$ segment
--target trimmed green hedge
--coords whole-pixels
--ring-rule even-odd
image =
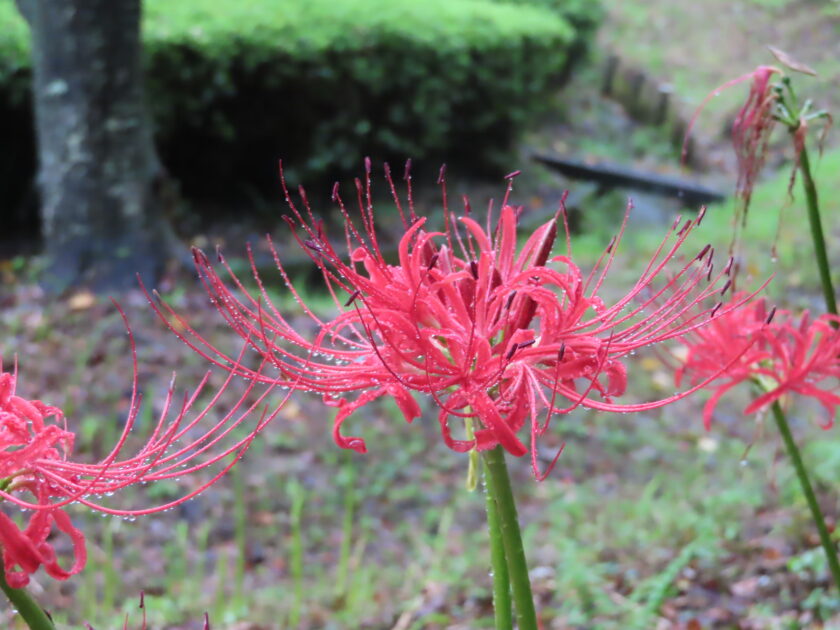
[[[276,160],[282,156],[294,179],[327,178],[358,169],[362,155],[401,161],[407,158],[464,162],[480,168],[496,162],[520,127],[540,108],[571,62],[572,53],[591,32],[593,2],[546,0],[500,2],[493,0],[237,0],[145,0],[144,36],[149,100],[154,114],[158,142],[164,162],[190,193],[242,192],[242,188],[267,191],[276,189]],[[0,111],[18,109],[28,103],[28,33],[10,0],[0,0]],[[571,15],[559,5],[572,7]]]
[[[588,44],[605,15],[604,7],[599,0],[491,0],[495,2],[513,5],[526,5],[545,8],[550,10],[566,20],[575,30],[575,39],[573,46],[584,50]]]

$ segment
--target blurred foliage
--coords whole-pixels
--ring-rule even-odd
[[[593,32],[599,13],[591,3],[524,0],[508,3],[485,0],[428,0],[418,3],[372,0],[312,1],[268,0],[228,3],[217,0],[191,0],[177,3],[149,0],[145,4],[144,33],[148,89],[161,155],[172,173],[193,196],[277,190],[276,163],[281,156],[288,165],[287,176],[293,181],[327,179],[357,169],[364,155],[401,162],[406,158],[463,163],[477,170],[500,165],[519,128],[548,103],[545,96],[556,87]],[[25,107],[30,74],[27,31],[11,0],[0,0],[0,110]],[[22,147],[28,139],[17,133],[9,139]]]
[[[776,302],[790,306],[817,297],[820,288],[817,270],[812,261],[811,237],[807,230],[796,229],[798,222],[805,221],[805,199],[799,177],[795,181],[792,191],[788,192],[793,164],[789,161],[780,166],[778,171],[766,175],[755,189],[746,225],[741,231],[736,250],[746,264],[745,274],[755,282],[760,282],[775,274],[777,278],[767,288],[767,294]],[[591,194],[584,199],[587,213],[583,218],[581,233],[575,235],[574,250],[577,259],[584,264],[593,264],[620,225],[627,199],[626,191],[616,190],[605,195]],[[725,264],[733,238],[735,206],[743,202],[731,196],[725,202],[709,206],[701,227],[688,238],[684,251],[698,251],[709,242],[719,250],[719,264]],[[840,149],[834,148],[821,155],[815,150],[812,167],[818,187],[824,227],[827,234],[840,232],[840,179],[832,176],[840,167]],[[632,253],[636,260],[644,260],[656,250],[664,233],[663,229],[639,229],[631,212],[630,225],[619,248]],[[613,272],[620,277],[625,271],[614,267]],[[627,271],[627,280],[631,278],[633,272]],[[813,304],[819,308],[819,298]]]

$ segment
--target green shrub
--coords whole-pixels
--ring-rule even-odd
[[[518,5],[527,5],[546,8],[559,15],[575,28],[576,45],[585,48],[604,16],[604,8],[599,0],[494,0],[492,1]]]
[[[362,155],[394,160],[460,161],[479,168],[497,163],[520,127],[547,102],[545,98],[569,64],[572,50],[588,27],[565,13],[538,6],[563,4],[554,0],[508,3],[485,0],[424,0],[420,2],[385,0],[241,0],[235,3],[218,0],[146,0],[144,26],[148,94],[156,125],[158,146],[169,169],[192,194],[276,190],[276,162],[281,156],[290,168],[290,179],[323,179],[358,169]],[[0,0],[0,108],[24,103],[29,74],[27,33],[10,0]]]

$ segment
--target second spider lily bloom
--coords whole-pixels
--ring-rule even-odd
[[[720,291],[716,284],[729,270],[713,274],[710,247],[676,265],[679,250],[700,219],[675,223],[636,282],[609,305],[599,295],[623,228],[588,275],[572,261],[567,230],[565,253],[552,254],[557,234],[566,225],[563,208],[518,245],[520,210],[509,204],[510,185],[496,218],[491,206],[483,223],[475,218],[466,199],[463,215],[456,218],[448,208],[442,170],[444,231],[429,230],[427,218],[416,215],[409,187],[407,208],[401,202],[386,166],[386,174],[404,230],[394,253],[385,252],[385,237],[378,232],[370,192],[370,163],[364,181],[356,181],[359,215],[353,218],[335,187],[333,197],[345,219],[344,254],[328,238],[326,225],[314,216],[304,194],[302,210],[285,193],[292,213],[287,219],[297,241],[320,271],[339,314],[324,320],[303,303],[282,264],[279,252],[271,245],[278,271],[316,330],[309,338],[272,303],[251,255],[256,291],[251,293],[219,255],[224,279],[204,252],[194,250],[198,272],[214,304],[233,329],[278,369],[283,387],[320,393],[325,403],[337,409],[332,433],[339,446],[365,452],[365,440],[342,433],[342,424],[355,411],[383,395],[392,397],[409,423],[422,414],[413,394],[423,394],[434,400],[444,441],[454,451],[485,450],[499,445],[515,456],[531,454],[535,475],[542,477],[537,465],[537,438],[544,434],[551,418],[581,405],[605,411],[638,411],[657,407],[681,398],[685,392],[651,402],[618,404],[615,399],[625,393],[627,378],[626,357],[647,346],[677,337],[707,322],[711,310],[700,305]],[[207,359],[246,378],[261,379],[213,347],[179,318],[177,329],[187,329],[182,338]],[[454,437],[453,425],[476,423],[475,433]],[[155,306],[163,318],[179,317],[171,308]],[[527,425],[531,448],[519,432]]]
[[[692,384],[708,381],[708,388],[715,391],[704,407],[703,420],[706,429],[710,428],[714,410],[721,397],[730,389],[753,378],[754,367],[769,358],[768,350],[759,341],[770,317],[764,300],[760,299],[747,304],[738,309],[732,309],[700,329],[693,331],[682,338],[682,344],[673,355],[677,360],[674,366],[676,385],[681,386],[686,379]],[[738,293],[733,296],[733,300],[742,301],[746,294]],[[726,372],[721,372],[721,365],[728,365]]]
[[[143,445],[133,454],[125,453],[141,407],[133,336],[129,334],[134,370],[131,401],[122,434],[108,455],[101,461],[88,463],[73,453],[74,434],[60,409],[16,395],[17,371],[11,373],[0,370],[0,499],[4,507],[29,509],[23,518],[16,519],[0,510],[0,542],[6,579],[12,587],[19,588],[28,584],[29,576],[42,566],[54,578],[65,579],[83,569],[86,561],[85,539],[81,531],[74,527],[64,508],[73,502],[104,513],[130,517],[169,509],[197,495],[223,476],[244,454],[257,434],[277,413],[268,414],[260,409],[271,387],[257,394],[254,381],[231,401],[225,394],[234,374],[226,374],[225,381],[208,401],[199,403],[200,396],[207,387],[210,374],[206,374],[196,390],[179,402],[174,397],[174,378],[166,395],[160,417]],[[206,469],[211,472],[180,497],[163,505],[137,509],[113,507],[107,498],[134,484],[176,479]],[[72,566],[66,569],[60,566],[49,537],[55,528],[71,538],[74,556]],[[252,422],[242,425],[255,414],[262,414]],[[224,412],[213,415],[213,410],[223,406]],[[242,424],[239,434],[232,433]]]
[[[760,393],[745,409],[745,414],[753,413],[768,406],[790,392],[815,399],[826,412],[823,428],[832,426],[840,398],[836,388],[840,374],[840,333],[836,327],[840,320],[837,316],[826,314],[814,319],[806,312],[798,318],[788,311],[768,311],[762,300],[735,311],[731,311],[712,325],[695,331],[684,339],[687,352],[677,372],[677,384],[686,376],[693,382],[705,380],[724,362],[731,366],[708,386],[715,391],[705,406],[703,416],[705,427],[710,426],[715,407],[726,392],[745,381],[754,384]],[[733,353],[742,352],[736,361],[731,360]]]

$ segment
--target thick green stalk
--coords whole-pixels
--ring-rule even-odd
[[[11,587],[6,581],[2,561],[0,561],[0,588],[5,594],[12,605],[31,630],[55,630],[55,626],[47,614],[26,590]]]
[[[819,271],[827,311],[835,315],[838,314],[836,300],[826,249],[825,239],[819,209],[816,185],[812,176],[807,150],[803,145],[799,157],[799,167],[801,171],[806,197],[808,214],[817,266]]]
[[[495,625],[496,630],[513,630],[509,573],[500,523],[495,498],[496,494],[491,476],[485,471],[486,499],[486,508],[490,540],[491,560],[493,575],[493,598]]]
[[[495,501],[513,595],[518,630],[538,630],[536,615],[515,503],[502,447],[498,446],[483,453],[489,479],[488,490]]]
[[[819,534],[820,540],[827,558],[828,564],[836,586],[840,592],[840,562],[838,562],[837,550],[833,544],[821,510],[818,503],[805,466],[798,448],[795,442],[783,411],[778,401],[772,404],[772,412],[792,462]]]

